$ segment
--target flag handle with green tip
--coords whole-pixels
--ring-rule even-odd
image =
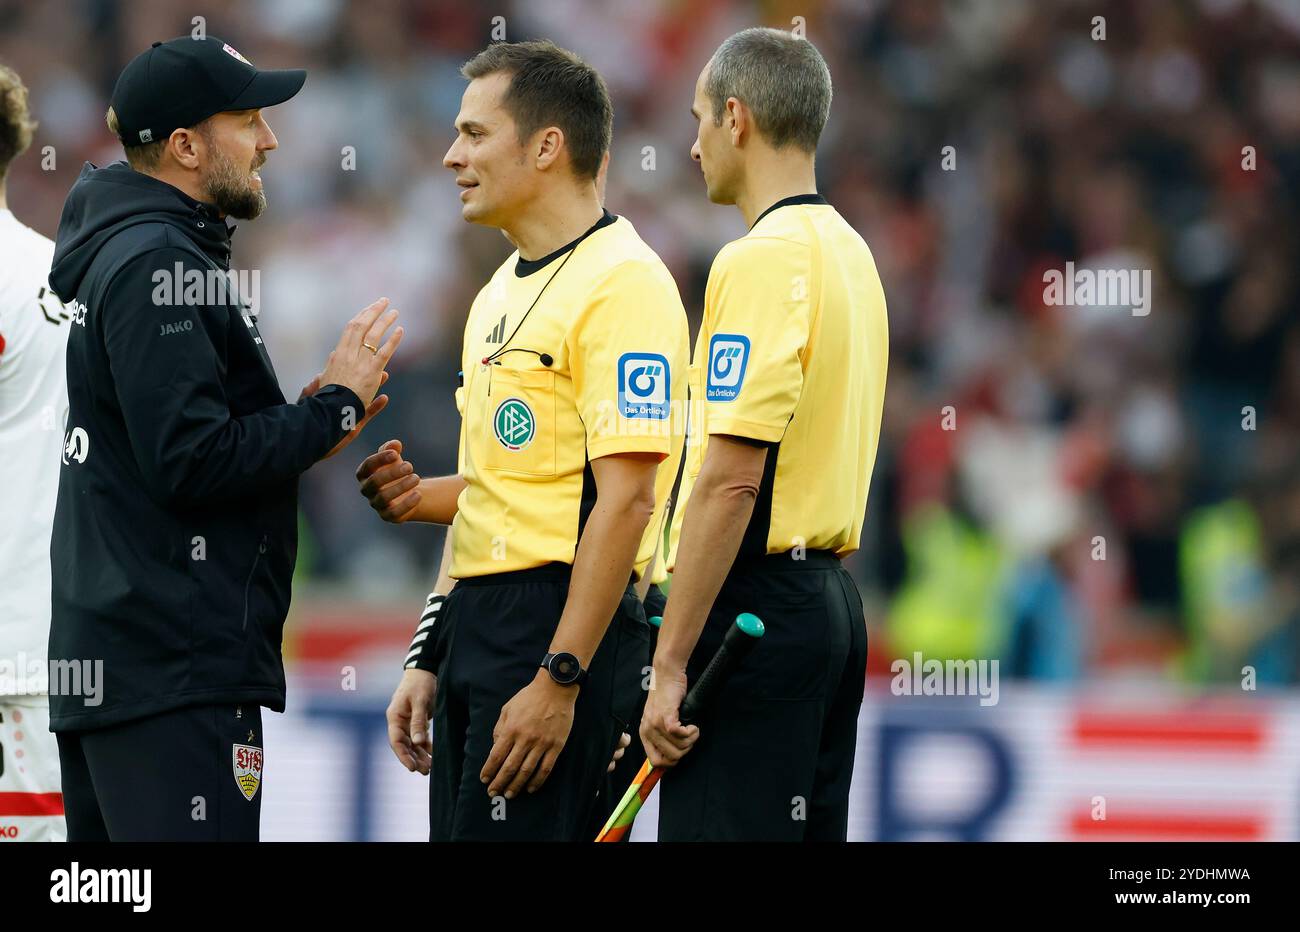
[[[709,706],[718,690],[764,633],[763,622],[753,614],[741,613],[728,631],[722,643],[704,671],[688,692],[680,708],[679,717],[682,724],[689,724],[698,718]],[[637,814],[664,772],[665,768],[652,767],[647,759],[595,840],[599,842],[618,842],[629,832]],[[657,626],[663,620],[657,616],[649,621]]]

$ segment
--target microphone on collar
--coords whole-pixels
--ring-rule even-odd
[[[549,368],[553,365],[554,359],[550,354],[525,348],[507,348],[503,348],[489,356],[483,358],[481,362],[485,365],[496,359],[499,356],[511,352],[523,352],[537,355],[542,365]]]

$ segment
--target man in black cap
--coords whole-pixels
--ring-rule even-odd
[[[261,110],[291,98],[305,82],[304,71],[258,71],[233,47],[213,37],[159,42],[128,64],[114,90],[107,121],[126,149],[127,163],[85,167],[65,201],[49,285],[75,311],[67,352],[69,407],[52,541],[51,726],[58,739],[69,840],[257,840],[263,760],[261,706],[282,712],[285,702],[281,638],[296,555],[297,479],[309,466],[345,446],[388,399],[377,393],[402,332],[383,298],[350,320],[323,370],[293,404],[286,403],[258,330],[248,288],[230,271],[230,218],[253,219],[266,205],[258,169],[277,144]]]

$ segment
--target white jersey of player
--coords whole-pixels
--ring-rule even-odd
[[[66,831],[57,740],[49,730],[48,700],[44,697],[0,697],[0,844],[13,841],[65,841]]]
[[[0,404],[0,841],[61,841],[66,837],[56,739],[49,731],[47,647],[51,612],[50,542],[68,407],[65,368],[66,342],[71,325],[83,316],[59,303],[46,282],[54,250],[54,243],[18,222],[8,209],[0,209]]]
[[[47,281],[55,244],[19,222],[8,209],[0,208],[0,377],[0,667],[0,702],[15,695],[38,695],[46,692],[47,650],[51,610],[50,536],[55,508],[68,407],[65,368],[66,342],[71,327],[84,318],[52,295]]]

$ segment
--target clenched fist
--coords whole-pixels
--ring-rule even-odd
[[[401,523],[412,517],[421,499],[419,488],[421,478],[414,471],[412,464],[404,460],[401,455],[403,446],[400,440],[391,440],[381,445],[376,453],[366,458],[358,467],[356,475],[361,493],[384,520],[393,523]]]

